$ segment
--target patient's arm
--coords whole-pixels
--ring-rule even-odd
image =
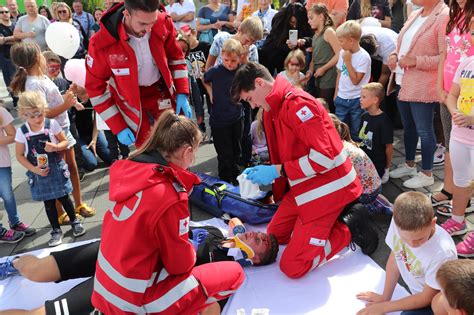
[[[45,307],[44,306],[31,310],[12,310],[0,311],[0,315],[44,315],[46,314]]]

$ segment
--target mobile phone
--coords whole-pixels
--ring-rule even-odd
[[[298,30],[289,30],[289,38],[290,44],[295,45],[297,45],[298,35]]]

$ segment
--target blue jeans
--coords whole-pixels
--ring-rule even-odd
[[[422,170],[431,171],[433,167],[433,163],[434,153],[436,149],[436,140],[433,123],[434,115],[434,110],[437,103],[408,102],[397,100],[399,110],[404,130],[405,157],[406,161],[415,161],[416,147],[419,136],[421,140]]]
[[[12,187],[12,171],[11,167],[0,167],[0,197],[3,199],[6,211],[8,215],[8,219],[11,226],[18,224],[20,221],[17,211],[16,201],[15,198]],[[0,222],[0,228],[2,225]]]
[[[12,59],[8,59],[2,54],[0,54],[0,65],[5,83],[5,84],[8,88],[15,74],[16,70],[16,68],[11,60]]]
[[[342,121],[349,125],[352,140],[356,141],[360,141],[359,136],[358,136],[361,123],[361,117],[364,112],[360,105],[360,98],[350,99],[344,99],[337,96],[334,102],[335,108],[335,113],[338,118]]]
[[[414,310],[404,311],[401,312],[401,315],[432,315],[434,314],[431,308],[432,307],[427,307],[423,308]]]
[[[98,163],[97,159],[92,150],[91,150],[86,147],[90,144],[85,139],[81,138],[80,140],[81,150],[83,155],[84,161],[83,165],[84,169],[88,171],[92,171],[97,168]],[[97,139],[96,146],[96,153],[107,165],[111,165],[112,161],[109,149],[108,148],[108,144],[103,132],[99,132]]]

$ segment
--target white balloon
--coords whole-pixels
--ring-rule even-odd
[[[382,27],[381,22],[377,19],[373,17],[365,17],[367,18],[363,18],[360,22],[360,25],[363,26],[369,26]]]
[[[49,48],[55,53],[65,58],[69,59],[73,57],[79,48],[80,44],[80,38],[78,30],[70,23],[62,22],[54,22],[48,26],[45,35],[46,42]]]
[[[86,71],[85,63],[85,59],[71,59],[66,62],[64,70],[65,78],[68,80],[73,82],[82,87],[85,87]]]

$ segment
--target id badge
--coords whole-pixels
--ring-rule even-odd
[[[160,99],[158,100],[159,110],[163,110],[172,108],[172,104],[170,99]]]

